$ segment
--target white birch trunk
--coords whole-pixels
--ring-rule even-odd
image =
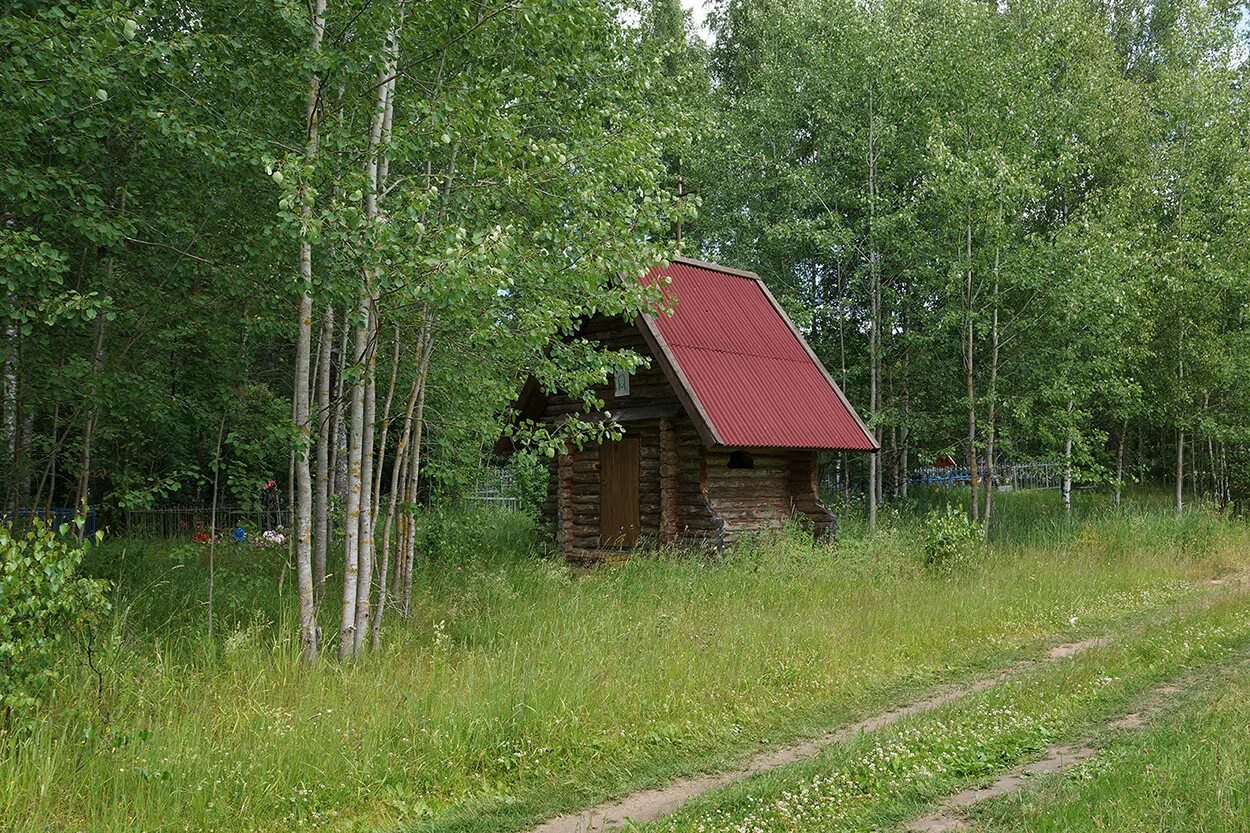
[[[345,307],[339,348],[334,400],[335,427],[333,433],[333,446],[331,452],[331,463],[332,493],[345,503],[347,498],[349,458],[349,403],[345,396],[347,371],[354,360],[350,307]]]
[[[355,497],[356,553],[356,573],[352,581],[353,599],[348,603],[348,592],[345,586],[340,651],[341,658],[355,654],[362,645],[369,622],[368,616],[369,596],[371,592],[373,560],[371,518],[375,395],[376,351],[369,349],[368,365],[360,386],[360,430],[353,433],[353,442],[360,435],[359,455],[352,458],[361,462],[350,477],[349,498]],[[367,225],[376,223],[380,212],[379,202],[383,186],[380,177],[385,169],[383,144],[392,109],[397,73],[399,27],[402,22],[403,6],[401,2],[398,12],[399,18],[388,32],[384,49],[385,59],[379,77],[366,157],[366,177],[369,185],[364,196],[364,212]],[[371,263],[364,269],[362,306],[366,309],[369,337],[376,333],[376,324],[373,320],[380,276],[376,266]],[[353,411],[355,417],[356,405],[354,400]]]
[[[881,435],[876,421],[879,410],[880,382],[880,256],[876,246],[875,230],[876,210],[876,185],[875,104],[871,84],[869,90],[868,158],[869,214],[869,253],[871,318],[869,351],[870,355],[869,405],[874,437],[879,447]],[[878,451],[869,455],[868,512],[869,530],[876,530],[881,474],[881,455]]]
[[[990,370],[988,388],[988,398],[986,432],[985,489],[984,510],[982,519],[984,526],[983,535],[988,539],[990,518],[992,513],[995,487],[995,458],[997,383],[1001,350],[999,324],[1000,250],[997,246],[995,250]]]
[[[332,532],[329,513],[332,433],[333,427],[330,384],[332,359],[332,346],[335,323],[334,305],[327,304],[325,310],[319,337],[319,354],[317,384],[317,423],[315,504],[313,524],[314,534],[313,570],[314,600],[319,603],[324,594],[326,575],[327,554]]]
[[[373,467],[375,456],[376,414],[376,379],[377,357],[376,343],[378,328],[376,306],[373,311],[373,325],[370,335],[371,346],[368,354],[365,388],[364,438],[362,445],[362,453],[360,521],[359,569],[353,638],[353,653],[358,653],[367,635],[374,571],[373,520]]]
[[[304,195],[301,201],[301,237],[299,245],[299,262],[301,286],[294,391],[294,406],[299,445],[295,467],[296,491],[295,543],[300,616],[300,634],[301,654],[306,661],[315,662],[318,654],[312,559],[312,488],[309,455],[311,437],[310,410],[310,371],[313,316],[312,281],[312,245],[309,236],[313,210],[310,198]],[[315,72],[310,79],[306,105],[307,140],[304,155],[305,166],[315,165],[319,142],[318,123],[320,79]],[[326,0],[316,0],[313,15],[313,32],[309,52],[319,53],[324,30]]]
[[[1070,517],[1071,513],[1071,496],[1073,481],[1073,429],[1071,423],[1071,415],[1074,409],[1074,401],[1070,399],[1068,403],[1066,412],[1068,417],[1065,429],[1064,458],[1064,469],[1061,489],[1062,501],[1065,518]]]
[[[352,384],[348,443],[343,578],[338,657],[341,662],[354,654],[357,590],[359,565],[361,521],[361,476],[364,435],[365,397],[364,376],[362,372]],[[356,368],[363,368],[368,347],[370,309],[366,298],[359,311],[362,321],[356,328],[353,357]]]

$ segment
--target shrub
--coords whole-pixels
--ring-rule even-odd
[[[924,564],[930,569],[942,573],[948,573],[971,562],[982,543],[981,529],[970,521],[965,513],[955,506],[948,506],[944,509],[935,509],[927,514],[923,527]]]
[[[43,523],[37,523],[22,535],[0,525],[0,709],[10,724],[14,716],[33,708],[45,687],[60,678],[63,667],[62,660],[71,636],[89,637],[89,629],[107,608],[102,581],[79,577],[76,572],[87,547],[66,534],[66,525],[58,533]]]

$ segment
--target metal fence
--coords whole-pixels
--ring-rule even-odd
[[[120,514],[126,535],[139,537],[174,539],[181,538],[191,539],[208,535],[212,527],[213,514],[211,506],[194,505],[157,509],[125,510]],[[277,504],[258,508],[226,507],[219,506],[216,511],[216,528],[219,533],[240,527],[259,531],[274,530],[285,527],[288,521],[287,509]]]
[[[1060,489],[1064,470],[1061,464],[1049,462],[1002,463],[994,468],[993,477],[995,488],[1002,491],[1040,489]],[[908,481],[913,484],[951,487],[968,485],[973,477],[968,467],[954,466],[935,466],[916,469],[910,473]],[[985,468],[978,468],[978,475],[981,481],[985,483]]]
[[[79,515],[76,509],[69,507],[54,507],[49,510],[39,509],[23,509],[0,512],[0,524],[16,528],[26,528],[34,521],[41,520],[47,523],[55,529],[64,524],[72,524]],[[93,535],[97,528],[97,512],[93,509],[85,513],[82,535],[87,536]]]
[[[475,508],[495,508],[513,510],[521,510],[522,504],[514,474],[510,469],[498,468],[487,468],[476,486],[465,495],[464,500],[467,506]]]

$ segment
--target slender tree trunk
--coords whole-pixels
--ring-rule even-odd
[[[18,430],[18,350],[20,331],[16,324],[6,324],[3,329],[4,341],[4,357],[2,373],[2,395],[4,456],[10,462],[12,472],[17,472],[19,451],[17,434]],[[16,308],[16,295],[10,291],[8,298],[10,308]]]
[[[345,307],[338,356],[334,410],[335,416],[334,444],[331,450],[332,493],[346,503],[348,488],[349,448],[349,404],[345,395],[347,391],[346,387],[347,369],[352,366],[353,354],[351,319],[351,307]]]
[[[876,443],[880,445],[881,433],[877,424],[880,401],[880,350],[881,340],[880,255],[877,249],[875,233],[877,201],[876,165],[877,167],[875,98],[873,87],[869,84],[868,147],[869,229],[870,310],[871,314],[869,356],[870,363],[869,396],[870,418]],[[880,493],[881,456],[879,451],[869,455],[868,520],[870,530],[876,530],[878,505]]]
[[[377,445],[378,449],[374,466],[373,498],[372,505],[373,516],[370,524],[376,531],[378,515],[380,510],[387,443],[391,418],[391,410],[397,383],[400,352],[399,328],[395,326],[393,334],[392,352],[387,391],[382,411],[381,430]]]
[[[311,419],[310,371],[313,319],[313,276],[311,230],[313,209],[311,193],[302,193],[301,198],[301,232],[299,246],[299,260],[301,288],[294,388],[295,419],[299,442],[295,463],[296,497],[295,538],[300,620],[301,654],[306,662],[315,662],[318,654],[312,549],[313,526],[312,505],[312,478],[310,469]],[[319,147],[318,129],[320,80],[315,72],[310,79],[305,112],[307,134],[303,160],[306,167],[314,167]],[[315,0],[313,11],[313,32],[309,51],[314,55],[320,51],[325,24],[326,0]],[[302,188],[307,189],[308,183],[302,183]]]
[[[311,280],[311,246],[301,240],[300,262],[302,277],[305,281],[299,304],[299,332],[297,341],[294,394],[295,400],[295,420],[298,433],[295,465],[296,495],[295,547],[300,617],[299,632],[302,658],[308,662],[315,662],[317,657],[317,645],[312,560],[312,488],[308,447],[311,437],[309,398],[309,382],[313,302],[310,294]]]
[[[372,583],[373,556],[372,535],[372,473],[376,385],[376,350],[367,342],[377,336],[376,305],[380,279],[378,264],[371,263],[364,269],[362,305],[365,309],[367,354],[361,353],[367,362],[360,392],[360,431],[359,455],[360,467],[352,473],[349,495],[355,494],[356,534],[356,572],[352,581],[353,598],[349,604],[345,586],[340,658],[356,654],[363,643],[369,623],[368,609]],[[386,152],[383,143],[393,107],[397,73],[399,27],[402,23],[403,3],[398,10],[399,18],[387,34],[384,49],[385,60],[379,76],[366,158],[366,178],[369,186],[364,196],[364,212],[367,225],[378,222]]]
[[[392,403],[397,381],[399,362],[399,329],[395,326],[387,394],[382,411],[381,430],[377,445],[376,459],[373,466],[373,480],[370,519],[372,562],[377,570],[377,539],[378,519],[382,496],[382,486]],[[379,599],[376,610],[380,610],[387,591],[387,582],[389,562],[385,543],[383,544],[380,575],[376,584]],[[364,621],[358,623],[358,633],[363,644],[363,634],[368,633],[377,617],[371,617],[370,610],[371,603],[367,598],[363,613],[358,609],[358,617]],[[371,644],[376,648],[379,642],[375,635]],[[399,468],[393,464],[392,469]]]
[[[1114,504],[1117,508],[1121,507],[1124,478],[1125,436],[1127,429],[1127,420],[1123,420],[1120,427],[1119,435],[1117,439],[1117,464],[1116,479],[1114,497]]]
[[[991,356],[988,389],[988,397],[986,431],[985,492],[983,517],[984,535],[988,538],[995,488],[995,459],[997,384],[1001,350],[999,325],[1001,248],[996,246],[995,250],[994,269],[993,304],[991,326]],[[1000,207],[1000,226],[1002,220]]]
[[[1065,518],[1071,516],[1071,496],[1073,481],[1073,429],[1071,423],[1071,416],[1074,410],[1074,401],[1069,399],[1066,412],[1068,417],[1065,427],[1064,460],[1064,471],[1062,483],[1062,501]]]
[[[399,502],[400,483],[405,483],[409,460],[408,450],[411,438],[414,412],[422,381],[415,376],[407,399],[402,430],[397,446],[390,484],[390,498],[382,536],[382,574],[379,581],[379,595],[372,628],[372,647],[377,650],[380,640],[380,630],[388,598],[390,565],[392,560],[392,531]],[[424,326],[418,341],[417,370],[422,366],[422,353],[425,346],[426,336]],[[402,574],[402,568],[397,563],[395,572],[397,576]]]
[[[1178,516],[1182,513],[1184,505],[1184,453],[1185,433],[1183,429],[1178,429],[1176,437],[1175,494],[1174,510]]]
[[[55,487],[56,471],[56,464],[60,443],[59,435],[60,409],[60,403],[56,402],[53,407],[51,431],[51,447],[34,496],[31,502],[32,513],[42,505],[45,494],[45,488],[51,486],[48,496],[50,502]],[[45,512],[45,519],[50,522],[50,512]]]
[[[846,311],[845,295],[846,291],[842,264],[840,260],[836,267],[838,286],[838,334],[839,342],[840,376],[841,386],[844,391],[847,389],[848,373],[845,329]],[[840,457],[840,471],[844,507],[849,507],[851,496],[849,456],[844,452]],[[871,455],[869,463],[871,467]]]
[[[212,503],[210,517],[210,527],[208,573],[208,591],[207,606],[208,618],[207,637],[211,644],[214,633],[215,554],[215,548],[218,536],[217,525],[217,515],[219,488],[219,479],[221,460],[221,448],[227,416],[227,412],[223,410],[218,431],[214,456],[214,470]]]
[[[425,336],[421,363],[417,373],[419,388],[415,411],[411,455],[407,473],[408,479],[407,493],[409,506],[414,508],[417,503],[424,422],[424,411],[426,388],[425,382],[427,378],[433,349],[433,320],[427,312],[423,325]],[[402,601],[402,612],[405,619],[410,615],[413,584],[413,574],[415,555],[415,535],[411,517],[408,522],[409,532],[407,539],[404,563],[404,581]]]
[[[904,367],[903,388],[901,402],[902,423],[900,427],[900,456],[899,463],[900,495],[904,500],[908,496],[909,462],[909,449],[910,433],[909,422],[910,406],[909,385],[906,362],[906,353],[904,353]]]
[[[338,657],[341,662],[354,654],[357,593],[362,513],[362,469],[365,411],[365,388],[364,373],[359,372],[352,386],[348,446],[348,462],[344,548],[344,564]],[[361,304],[359,312],[361,323],[357,324],[354,345],[354,366],[363,369],[368,348],[370,310],[367,298]]]
[[[968,453],[971,499],[971,519],[976,522],[979,518],[979,488],[976,446],[976,432],[977,428],[975,386],[973,303],[974,276],[972,258],[972,243],[973,239],[971,213],[969,207],[966,228],[966,252],[967,266],[965,290],[966,324],[964,352],[965,385],[967,398],[968,444]]]
[[[95,338],[91,363],[92,399],[84,427],[82,443],[81,471],[76,504],[78,514],[85,520],[89,507],[91,478],[92,448],[99,415],[99,373],[103,355],[106,316],[98,314],[95,320]],[[110,284],[113,267],[113,256],[110,250],[104,256],[102,262],[103,283],[106,287]],[[119,214],[125,214],[127,193],[123,189],[119,195],[118,208]],[[85,522],[78,530],[80,538],[85,532],[86,526]]]
[[[104,315],[97,315],[95,323],[95,336],[91,366],[93,400],[88,410],[82,436],[81,466],[76,503],[76,512],[84,521],[89,510],[93,441],[99,413],[98,392],[98,378],[105,334]],[[105,271],[106,277],[111,271],[111,255],[107,258]],[[80,539],[85,533],[86,524],[82,523],[78,531]]]
[[[18,459],[14,471],[16,482],[15,490],[18,508],[26,509],[33,509],[31,490],[33,478],[32,444],[35,426],[33,409],[28,408],[23,416],[18,444]],[[24,389],[27,385],[24,380],[19,383],[19,389]]]
[[[359,570],[353,652],[357,654],[363,645],[368,632],[375,560],[374,543],[373,473],[375,457],[376,421],[376,389],[378,313],[375,305],[373,312],[374,325],[370,337],[371,345],[367,362],[365,398],[365,439],[363,443],[361,519]]]
[[[1209,436],[1206,442],[1207,463],[1208,471],[1205,479],[1209,480],[1209,489],[1210,497],[1215,501],[1218,507],[1218,489],[1214,442]]]
[[[332,535],[329,510],[331,465],[330,458],[333,425],[330,381],[331,375],[333,339],[335,324],[335,314],[333,305],[327,303],[319,335],[319,354],[317,384],[317,425],[315,507],[313,524],[314,534],[313,571],[314,599],[317,604],[324,595],[326,576],[327,553]]]
[[[1227,508],[1231,502],[1231,489],[1228,466],[1226,445],[1222,442],[1220,445],[1222,496],[1221,501],[1221,509]]]
[[[1200,472],[1198,462],[1198,452],[1199,446],[1197,442],[1196,432],[1189,436],[1189,456],[1190,467],[1189,486],[1192,501],[1197,504],[1199,496]]]

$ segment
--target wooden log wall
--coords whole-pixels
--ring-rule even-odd
[[[575,556],[602,550],[600,519],[599,446],[588,446],[571,452],[567,478],[569,493],[562,504],[562,492],[553,482],[561,480],[558,461],[552,461],[547,497],[539,514],[546,525],[558,527],[557,541],[565,555]],[[617,350],[630,349],[651,360],[651,367],[639,367],[631,377],[629,396],[616,397],[613,378],[595,389],[596,396],[604,402],[604,410],[613,413],[644,409],[680,411],[679,400],[633,323],[601,317],[589,320],[578,333],[583,337],[598,341],[604,349]],[[640,545],[655,544],[665,539],[661,529],[662,478],[661,473],[661,422],[676,422],[668,417],[622,422],[626,435],[640,437],[640,482],[639,487]],[[561,420],[585,410],[581,399],[559,392],[549,396],[542,417],[549,430],[555,429]],[[678,434],[670,427],[670,442]]]
[[[836,516],[820,501],[819,493],[816,453],[807,449],[792,452],[790,462],[790,489],[794,512],[805,517],[811,524],[816,538],[830,538],[836,535],[837,523]]]
[[[710,546],[716,549],[723,547],[724,522],[714,509],[709,497],[703,443],[693,423],[684,414],[673,421],[677,478],[678,530],[674,543],[701,546]]]
[[[643,414],[648,417],[621,423],[627,436],[640,437],[640,546],[668,543],[722,548],[745,535],[779,528],[792,515],[801,514],[811,521],[818,535],[833,534],[837,521],[818,499],[813,452],[782,449],[751,449],[752,468],[729,468],[729,449],[707,449],[653,357],[650,366],[634,372],[629,396],[617,398],[611,381],[595,389],[607,412]],[[551,475],[541,517],[549,529],[555,529],[560,550],[570,558],[600,558],[612,555],[602,547],[600,522],[599,447],[589,446],[557,455],[549,464]],[[585,325],[579,335],[599,341],[607,349],[630,349],[650,358],[650,351],[632,323],[596,317]],[[548,396],[542,418],[550,430],[569,415],[583,411],[583,402],[561,392]],[[652,411],[665,411],[665,415],[650,418]]]
[[[704,452],[708,499],[712,509],[724,521],[724,544],[731,544],[745,534],[779,529],[791,514],[790,457],[788,451],[756,449],[747,451],[753,462],[752,468],[729,468],[731,451],[726,449],[709,449]]]
[[[671,544],[678,540],[680,520],[679,465],[679,449],[677,431],[672,418],[663,418],[659,424],[660,466],[660,497],[659,540],[661,544]]]

